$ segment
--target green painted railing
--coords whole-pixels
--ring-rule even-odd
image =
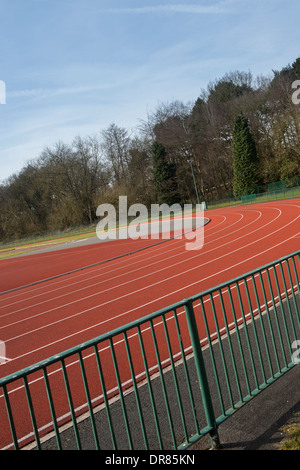
[[[230,205],[248,204],[255,203],[267,202],[277,200],[281,200],[300,197],[300,177],[295,177],[285,181],[281,181],[267,184],[263,186],[255,188],[254,192],[252,194],[244,195],[240,197],[233,197],[233,195],[226,197],[221,200],[217,199],[210,200],[209,197],[206,202],[207,208],[211,209],[215,207],[220,207]]]
[[[38,449],[94,448],[99,449],[185,449],[206,434],[210,434],[213,446],[219,447],[218,428],[224,420],[294,366],[293,357],[295,341],[300,340],[300,300],[299,296],[300,262],[300,251],[275,262],[168,307],[4,378],[0,379],[0,447],[4,449],[18,449],[29,444]]]

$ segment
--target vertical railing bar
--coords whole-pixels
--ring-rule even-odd
[[[299,279],[297,273],[296,264],[294,258],[293,259],[293,264],[295,271],[295,275],[298,291],[298,297],[300,301],[300,287],[299,283],[300,277],[300,273],[299,275]],[[297,258],[295,255],[295,257],[298,261],[298,267],[300,272],[300,256],[298,253]],[[298,316],[300,312],[297,309],[298,314]]]
[[[219,398],[219,400],[223,416],[225,413],[225,408],[223,400],[222,393],[220,386],[219,374],[218,374],[213,347],[211,340],[207,318],[204,303],[202,297],[199,298],[200,302],[206,333],[207,338],[209,346],[210,355],[213,367],[214,375]]]
[[[32,424],[36,442],[37,448],[39,450],[41,450],[41,445],[40,441],[38,428],[35,416],[32,399],[28,383],[27,377],[26,374],[23,378],[23,382],[24,384],[28,407],[30,414]]]
[[[288,312],[291,324],[292,331],[294,336],[294,339],[296,342],[297,338],[294,323],[292,316],[291,308],[290,307],[290,303],[288,297],[289,297],[288,294],[286,282],[284,273],[282,263],[279,263],[280,267],[280,272],[282,277],[283,285],[285,293]]]
[[[236,361],[232,345],[231,336],[229,329],[228,323],[225,306],[224,303],[222,291],[220,289],[218,290],[221,304],[221,306],[223,317],[224,322],[229,345],[230,355],[234,372],[235,379],[239,396],[241,401],[242,401],[242,395],[239,378],[238,374],[237,369]]]
[[[126,430],[126,432],[130,449],[131,450],[133,450],[133,445],[130,427],[124,398],[122,388],[119,371],[112,338],[109,338],[109,340],[110,348],[114,366],[115,374],[116,376],[120,399],[123,414]]]
[[[237,281],[235,284],[236,286],[238,297],[244,328],[249,355],[252,367],[253,374],[255,383],[256,384],[256,388],[257,390],[259,386],[258,383],[257,374],[256,370],[255,363],[253,356],[251,344],[248,332],[247,324],[243,305],[239,286]]]
[[[188,441],[188,434],[187,429],[184,412],[182,404],[181,396],[177,377],[175,367],[173,356],[168,329],[166,323],[165,317],[163,314],[162,318],[167,345],[170,359],[173,377],[179,409],[183,428],[186,441]]]
[[[292,354],[291,347],[291,343],[289,334],[286,321],[281,295],[278,279],[277,273],[276,271],[276,267],[274,264],[273,269],[275,279],[276,287],[278,295],[280,307],[281,309],[282,318],[287,341],[288,349],[289,347],[290,356],[291,358]]]
[[[235,329],[237,337],[240,356],[240,358],[242,362],[245,380],[248,393],[249,396],[251,392],[246,364],[245,361],[245,357],[244,353],[241,339],[239,331],[239,327],[233,302],[230,286],[228,284],[227,288],[228,294],[230,301],[231,309],[235,326]]]
[[[299,255],[291,258],[294,271],[295,276],[295,280],[298,293],[298,297],[300,298],[300,255]],[[298,276],[296,264],[296,260],[298,261],[299,275],[299,279]]]
[[[173,311],[174,319],[176,327],[177,334],[180,346],[182,361],[185,373],[189,396],[193,415],[195,425],[197,434],[200,434],[200,429],[196,413],[196,409],[192,391],[191,384],[190,375],[188,371],[187,363],[185,355],[184,347],[182,341],[181,332],[179,324],[176,310],[174,309]]]
[[[98,345],[94,345],[94,348],[96,360],[102,391],[104,401],[109,428],[112,441],[113,449],[117,451],[117,445],[114,430],[110,413],[109,401],[108,400],[105,383],[101,364],[98,349]]]
[[[2,387],[7,411],[9,423],[13,440],[15,450],[19,450],[19,446],[15,428],[13,416],[10,402],[9,397],[9,395],[5,383]]]
[[[295,293],[294,288],[291,272],[289,261],[291,261],[292,264],[293,262],[293,258],[289,258],[291,259],[287,259],[286,263],[289,281],[290,282],[291,294],[293,298],[293,302],[295,311],[296,319],[297,319],[298,329],[300,329],[300,326],[299,317],[297,313],[298,309]]]
[[[60,361],[62,369],[65,387],[67,395],[70,410],[73,426],[76,442],[78,450],[81,450],[81,443],[77,423],[73,402],[70,386],[64,359],[61,359]]]
[[[209,432],[213,448],[220,448],[220,443],[212,399],[209,386],[205,365],[201,348],[199,335],[195,315],[192,301],[190,300],[185,303],[185,309],[191,341],[194,356],[198,379],[202,397],[207,424],[210,430]]]
[[[265,370],[262,358],[260,343],[258,337],[256,326],[256,323],[254,318],[253,309],[250,296],[247,279],[244,278],[243,281],[245,287],[246,293],[249,309],[250,316],[251,318],[251,322],[253,329],[254,337],[258,355],[260,365],[263,378],[263,383],[266,384],[266,377]],[[255,285],[253,289],[256,289]]]
[[[99,440],[94,416],[93,408],[91,400],[89,388],[86,373],[82,355],[82,353],[79,349],[78,354],[78,355],[81,372],[82,377],[88,406],[90,417],[93,435],[95,443],[96,450],[100,450]]]
[[[52,418],[53,425],[57,444],[58,451],[59,450],[63,449],[62,448],[59,430],[55,411],[54,403],[51,390],[49,379],[47,372],[46,367],[43,367],[43,372],[45,385],[48,398],[49,405]]]
[[[222,341],[220,334],[220,330],[217,318],[214,300],[212,294],[210,294],[210,301],[212,308],[213,316],[216,328],[217,335],[218,339],[218,343],[222,361],[225,378],[226,383],[230,402],[232,408],[234,407],[234,403],[233,399],[231,386],[226,362],[224,354],[223,346]],[[219,292],[219,296],[220,296],[220,292],[218,291]]]
[[[155,350],[156,357],[159,371],[161,383],[166,409],[168,419],[172,438],[174,448],[175,450],[177,446],[176,444],[176,440],[174,432],[174,429],[170,407],[165,384],[163,371],[162,369],[160,357],[157,342],[152,319],[151,321],[150,319],[150,326],[152,337],[153,342]]]
[[[274,296],[273,289],[270,277],[269,269],[266,269],[268,284],[271,296],[272,306],[278,334],[282,353],[283,359],[284,359],[285,367],[287,367],[287,363],[286,358],[283,341],[282,334],[279,322],[276,308],[276,304]]]
[[[264,283],[262,275],[262,272],[259,272],[259,277],[264,301],[264,305],[266,310],[266,315],[270,332],[274,353],[275,358],[278,372],[279,372],[280,368],[279,360],[277,351],[277,347],[275,342],[274,333],[273,327],[270,318],[270,313],[268,303],[268,299],[267,301]],[[272,378],[274,378],[274,372],[272,364],[271,365],[271,370]]]
[[[254,290],[255,297],[258,313],[258,314],[260,321],[262,335],[266,353],[271,376],[272,377],[274,377],[273,369],[272,364],[268,342],[267,340],[265,326],[263,320],[257,289],[256,282],[253,274],[251,277]],[[258,274],[261,275],[260,271]]]
[[[140,422],[145,446],[145,449],[148,450],[149,448],[146,430],[145,425],[142,408],[139,396],[136,380],[133,366],[132,357],[129,346],[127,333],[128,332],[124,331],[123,335],[130,368],[131,375],[133,383],[134,391],[137,405]]]
[[[152,408],[158,440],[160,449],[163,450],[163,445],[160,428],[155,402],[151,383],[151,380],[148,367],[145,349],[144,346],[143,340],[140,327],[138,325],[137,327],[138,337],[139,339],[142,355],[145,370],[147,381],[149,394]]]
[[[300,302],[300,287],[297,272],[295,261],[294,257],[292,257],[292,263],[295,276],[296,285],[298,290],[298,296]],[[300,324],[299,313],[300,313],[296,302],[295,308],[298,322],[299,328],[300,328],[299,322]],[[295,299],[296,301],[296,296]],[[300,269],[300,266],[299,267]]]

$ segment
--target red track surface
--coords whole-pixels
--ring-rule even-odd
[[[6,356],[11,360],[0,366],[0,377],[7,375],[134,320],[256,268],[300,249],[300,199],[206,211],[205,215],[211,219],[205,230],[204,247],[198,251],[185,251],[186,239],[177,239],[70,274],[0,295],[0,339],[6,344]],[[0,292],[5,291],[118,256],[153,244],[153,240],[122,240],[105,243],[0,261]],[[4,398],[0,396],[0,420],[5,419]],[[0,448],[8,444],[0,428]]]

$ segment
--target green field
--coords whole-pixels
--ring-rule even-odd
[[[83,238],[87,238],[95,236],[96,225],[93,227],[84,227],[57,233],[53,234],[45,234],[41,236],[38,236],[19,240],[15,240],[3,243],[4,242],[0,243],[0,260],[22,254],[34,251],[42,248],[46,246],[52,246],[68,242],[74,240],[79,240]]]

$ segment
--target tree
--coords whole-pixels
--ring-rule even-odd
[[[126,182],[128,175],[128,165],[130,158],[129,152],[131,139],[126,129],[120,127],[113,123],[104,130],[102,132],[103,144],[102,142],[103,150],[107,160],[111,164],[117,189],[120,189],[121,185],[126,186]]]
[[[91,223],[96,220],[97,196],[106,188],[108,176],[102,158],[102,152],[100,143],[96,137],[90,137],[83,139],[78,136],[73,143],[73,149],[74,160],[72,168],[72,177],[76,190],[76,199],[81,211],[84,221]]]
[[[250,131],[248,120],[241,112],[238,116],[235,123],[233,135],[233,172],[234,176],[233,191],[235,196],[238,197],[249,194],[254,193],[258,183],[258,160],[255,142]]]
[[[273,70],[275,80],[279,76],[285,76],[292,80],[294,80],[299,79],[300,69],[300,57],[299,57],[291,64],[293,65],[288,64],[287,66],[283,68],[279,71],[275,70]]]
[[[128,166],[128,189],[127,194],[129,203],[141,203],[149,207],[154,200],[155,191],[152,178],[153,178],[152,159],[152,146],[148,140],[136,137],[132,140],[129,152],[130,156],[130,160]]]
[[[153,145],[153,180],[156,190],[157,196],[157,200],[159,204],[165,203],[171,205],[180,202],[177,188],[178,190],[176,179],[176,168],[174,164],[168,162],[167,157],[166,151],[162,144],[155,141]]]
[[[49,225],[59,228],[71,225],[75,225],[83,223],[92,223],[96,218],[96,210],[99,203],[99,200],[108,187],[110,178],[110,173],[103,158],[101,144],[98,138],[94,137],[90,137],[82,138],[78,136],[74,140],[71,146],[61,143],[57,143],[53,149],[46,148],[40,158],[45,176],[50,186],[52,197],[52,207],[49,216]]]
[[[213,83],[212,82],[208,85],[208,89],[209,93],[208,100],[213,102],[217,104],[226,103],[240,97],[252,91],[251,83],[252,81],[252,77],[250,73],[236,71],[236,72],[230,74],[226,74],[223,78]]]

